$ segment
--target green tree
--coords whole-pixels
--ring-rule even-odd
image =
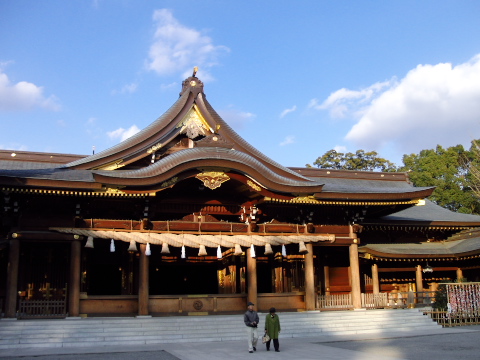
[[[404,166],[399,168],[398,171],[409,172],[409,177],[413,184],[420,187],[427,186],[435,186],[436,188],[430,198],[435,203],[452,211],[456,211],[464,213],[478,213],[480,209],[478,201],[474,197],[468,180],[470,176],[469,169],[469,162],[464,160],[473,158],[470,152],[464,149],[462,145],[453,146],[446,149],[439,145],[434,149],[421,150],[419,154],[404,155],[403,160]]]
[[[323,155],[317,158],[313,164],[315,166],[321,168],[335,169],[352,170],[374,171],[395,172],[397,168],[396,168],[395,164],[383,158],[379,157],[376,151],[365,152],[364,150],[357,150],[356,153],[342,153],[335,150],[329,150]],[[313,167],[307,164],[306,167]]]
[[[469,171],[467,178],[467,182],[474,196],[478,199],[480,199],[480,140],[473,140],[470,149],[469,153],[465,154],[464,159],[464,165]]]

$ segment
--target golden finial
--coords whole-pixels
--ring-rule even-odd
[[[198,70],[198,68],[196,65],[193,70],[193,74],[192,77],[195,77]]]

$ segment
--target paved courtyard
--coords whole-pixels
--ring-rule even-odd
[[[434,335],[412,333],[393,338],[381,338],[373,336],[364,335],[360,337],[334,337],[328,338],[280,339],[281,352],[277,353],[273,351],[267,352],[262,344],[258,344],[256,353],[248,354],[246,343],[243,339],[237,341],[150,345],[138,346],[83,348],[42,348],[18,350],[0,350],[0,359],[45,360],[113,360],[139,359],[146,360],[154,359],[165,360],[228,360],[258,358],[279,360],[283,359],[362,360],[447,360],[458,359],[467,360],[480,359],[480,325],[458,328],[442,329]]]

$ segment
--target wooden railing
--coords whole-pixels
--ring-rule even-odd
[[[19,308],[17,317],[21,319],[32,318],[63,318],[67,316],[66,306],[66,302],[65,298],[60,300],[19,300]]]
[[[319,308],[322,309],[349,309],[353,308],[352,297],[351,299],[351,294],[336,294],[332,295],[320,295],[318,300]]]
[[[428,306],[432,304],[433,296],[433,292],[428,291],[424,292],[408,292],[386,293],[373,294],[373,293],[361,293],[362,304],[362,308],[370,309],[385,308],[411,308]],[[318,309],[349,309],[353,308],[352,300],[350,294],[333,294],[331,295],[319,295],[318,300]]]
[[[466,326],[469,325],[480,325],[480,314],[464,314],[460,313],[454,314],[445,311],[427,310],[422,313],[428,316],[433,320],[444,327]]]
[[[372,294],[374,293],[362,293],[362,308],[372,309],[383,308],[388,307],[388,294],[386,293]]]

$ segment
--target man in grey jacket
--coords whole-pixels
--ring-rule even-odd
[[[248,347],[249,353],[253,353],[256,349],[257,342],[258,340],[258,336],[257,329],[259,321],[259,317],[256,311],[253,310],[254,305],[252,302],[248,302],[247,307],[248,305],[248,309],[244,315],[244,320],[246,327],[247,325]]]

